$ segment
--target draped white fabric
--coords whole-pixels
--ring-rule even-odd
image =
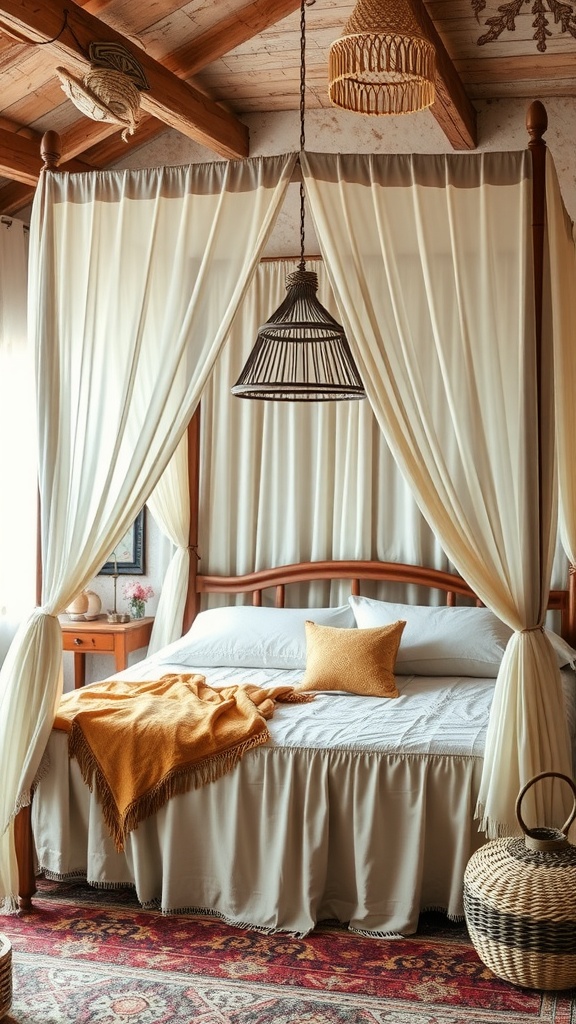
[[[190,524],[190,500],[188,478],[188,436],[185,432],[169,463],[147,503],[149,510],[161,530],[176,548],[164,577],[160,597],[155,615],[148,653],[152,654],[181,636],[184,610],[186,602],[189,576],[190,558],[188,547]]]
[[[43,173],[34,203],[30,247],[29,325],[36,351],[43,584],[42,606],[33,612],[13,644],[0,675],[0,896],[9,910],[17,891],[12,818],[19,805],[28,802],[62,688],[61,629],[57,617],[99,569],[151,493],[176,448],[198,399],[266,240],[292,171],[295,155],[180,167],[84,174]],[[213,266],[219,266],[219,291],[207,286]]]
[[[558,672],[548,640],[541,629],[550,577],[555,522],[551,343],[543,344],[542,472],[540,502],[538,495],[538,427],[531,235],[531,157],[523,153],[425,157],[302,155],[306,189],[316,229],[346,329],[376,417],[426,517],[451,560],[483,600],[516,631],[509,644],[497,681],[488,732],[477,813],[488,836],[519,831],[514,806],[520,787],[542,769],[571,773],[571,754]],[[566,813],[566,795],[558,785],[551,795],[533,786],[530,812],[542,823]],[[549,340],[551,327],[547,321],[543,338]]]
[[[300,560],[371,558],[420,564],[441,569],[451,568],[445,553],[421,514],[396,465],[368,402],[291,403],[241,400],[229,394],[263,324],[286,297],[286,276],[297,269],[297,262],[277,260],[260,263],[204,391],[201,404],[200,551],[201,572],[235,574]],[[290,588],[285,597],[294,605],[338,603],[347,600],[349,584],[314,583],[311,588]],[[318,274],[318,298],[335,317],[339,316],[324,264],[316,259],[306,266]],[[387,594],[382,588],[378,596],[426,604],[431,595],[392,583]]]
[[[0,218],[0,477],[2,484],[0,491],[0,666],[3,661],[20,621],[34,604],[36,572],[36,523],[37,493],[35,409],[33,363],[31,348],[28,343],[26,307],[27,287],[28,234],[25,225],[17,219]]]
[[[548,230],[550,241],[550,271],[552,316],[554,320],[555,370],[555,395],[557,426],[557,446],[560,514],[560,533],[563,546],[572,564],[576,564],[576,473],[574,467],[574,440],[576,436],[576,348],[574,342],[576,335],[576,247],[573,234],[573,225],[564,207],[552,158],[547,154],[546,182],[547,188]]]

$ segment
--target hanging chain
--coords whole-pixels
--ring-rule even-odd
[[[306,70],[305,55],[305,48],[306,40],[305,31],[306,27],[305,12],[305,0],[301,0],[300,35],[300,152],[303,153],[305,146],[305,74]],[[305,248],[305,228],[304,189],[302,171],[301,165],[300,190],[300,270],[304,272],[305,266],[304,254]]]
[[[306,50],[306,35],[305,0],[301,0],[300,35],[300,150],[303,151],[305,147],[305,92],[306,60],[305,56]]]

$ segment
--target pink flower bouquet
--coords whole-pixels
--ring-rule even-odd
[[[152,587],[148,585],[144,586],[138,582],[129,582],[123,585],[123,596],[128,602],[130,607],[130,611],[133,618],[142,618],[145,613],[145,605],[147,600],[155,595]]]

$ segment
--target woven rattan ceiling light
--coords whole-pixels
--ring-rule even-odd
[[[301,180],[300,187],[300,261],[297,270],[286,278],[287,294],[283,302],[259,330],[254,347],[232,391],[237,397],[281,401],[308,401],[349,400],[365,398],[365,392],[351,353],[343,328],[322,305],[317,298],[318,278],[316,273],[305,269],[304,188]],[[300,135],[300,149],[304,151],[305,77],[305,0],[301,0]]]
[[[431,105],[435,97],[435,48],[428,39],[413,10],[410,0],[358,0],[351,17],[345,25],[342,36],[331,44],[329,52],[329,98],[334,105],[353,112],[371,115],[414,113]]]

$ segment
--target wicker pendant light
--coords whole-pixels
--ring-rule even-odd
[[[343,328],[320,303],[316,294],[318,286],[317,273],[305,270],[304,187],[300,182],[300,261],[297,270],[286,278],[287,294],[283,302],[259,330],[254,347],[232,391],[237,397],[279,401],[307,401],[348,400],[365,398],[365,392],[351,353]],[[304,151],[305,37],[305,0],[301,0],[300,146]]]
[[[358,0],[351,17],[345,25],[342,36],[332,43],[329,52],[329,98],[334,105],[353,112],[374,115],[413,113],[430,106],[435,99],[435,50],[418,21],[409,0]]]

